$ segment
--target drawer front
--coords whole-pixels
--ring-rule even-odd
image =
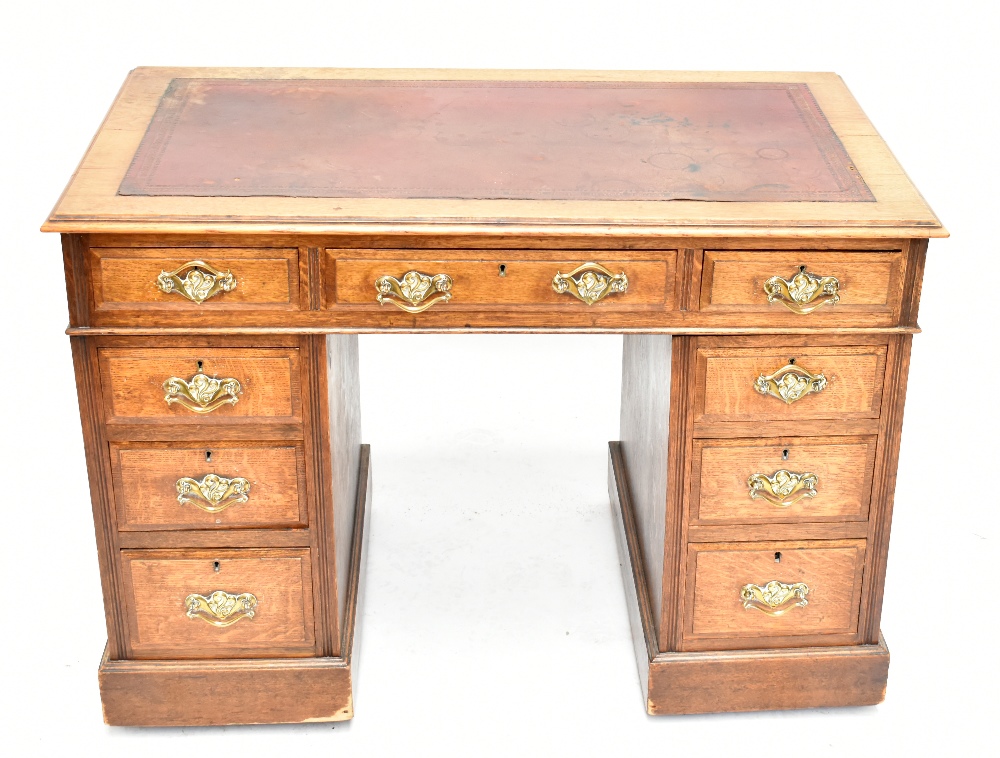
[[[100,348],[99,355],[108,422],[131,423],[156,422],[212,424],[270,421],[298,421],[301,417],[301,389],[299,375],[298,352],[297,348],[277,348],[263,349],[202,347],[166,347],[162,348]]]
[[[327,251],[331,256],[327,266],[336,269],[333,277],[328,276],[327,307],[364,305],[379,307],[377,281],[385,275],[401,281],[408,271],[416,271],[432,278],[444,273],[451,279],[450,298],[434,304],[435,310],[456,309],[494,305],[501,306],[620,309],[640,308],[662,310],[673,309],[676,251],[659,252],[660,260],[638,260],[609,257],[595,250],[579,254],[584,257],[549,260],[500,259],[495,251],[482,251],[485,259],[418,260],[402,256],[396,259],[343,257],[332,258],[333,251]],[[587,262],[598,263],[614,276],[625,274],[628,284],[624,292],[601,289],[604,296],[590,305],[573,296],[569,290],[558,294],[553,288],[553,279],[558,274],[568,275]],[[609,281],[611,277],[595,268],[593,272]],[[580,279],[587,272],[582,272],[573,278]]]
[[[891,323],[898,319],[904,279],[905,258],[901,251],[874,252],[802,251],[724,251],[706,250],[704,256],[701,299],[701,311],[714,313],[760,314],[782,322],[803,324],[842,319],[875,318],[878,323]]]
[[[129,310],[155,310],[206,311],[260,309],[294,310],[298,308],[299,286],[297,248],[92,248],[90,252],[94,303],[97,311]]]
[[[849,644],[857,634],[865,552],[865,540],[837,540],[839,541],[691,544],[688,549],[688,586],[685,636],[687,649],[772,647],[781,644]]]
[[[315,652],[315,634],[309,549],[263,549],[259,550],[122,550],[132,653],[137,658],[192,658],[306,656]]]
[[[697,421],[753,421],[811,419],[874,418],[879,417],[887,351],[886,345],[862,346],[718,348],[699,348],[697,365],[699,389]]]
[[[691,524],[781,523],[867,520],[872,486],[876,441],[875,436],[854,437],[708,440],[694,440],[694,464],[692,473]]]
[[[197,446],[187,443],[111,443],[112,467],[120,530],[156,530],[255,527],[298,527],[307,525],[303,450],[298,444],[248,446],[225,442],[209,442]]]

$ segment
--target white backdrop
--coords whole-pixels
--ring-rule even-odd
[[[333,755],[621,755],[625,750],[738,755],[983,754],[996,709],[997,615],[996,360],[997,194],[995,22],[984,3],[633,2],[301,2],[93,2],[22,3],[5,9],[0,35],[3,74],[2,269],[3,569],[1,746],[8,755],[49,755],[64,751],[147,756],[316,749]],[[95,670],[106,634],[68,339],[59,240],[37,232],[130,68],[139,65],[827,70],[840,73],[954,236],[931,243],[920,320],[926,331],[915,338],[883,617],[892,659],[886,702],[873,708],[653,719],[645,716],[632,654],[605,483],[606,441],[617,438],[621,340],[606,336],[368,336],[361,341],[364,440],[373,445],[375,487],[356,719],[348,724],[215,729],[115,730],[102,724]],[[402,419],[412,430],[404,440],[395,433]]]

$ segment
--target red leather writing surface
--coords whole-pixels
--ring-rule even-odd
[[[118,193],[124,195],[246,196],[575,200],[870,201],[874,199],[804,83],[648,83],[174,79],[164,95]]]

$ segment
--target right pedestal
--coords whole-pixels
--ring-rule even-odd
[[[885,696],[889,657],[879,625],[910,335],[817,333],[808,335],[670,337],[662,335],[625,335],[621,440],[610,444],[609,484],[639,670],[651,715],[878,704]]]

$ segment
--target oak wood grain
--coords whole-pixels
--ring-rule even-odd
[[[486,251],[468,251],[470,260],[425,260],[413,258],[385,259],[380,256],[351,257],[339,256],[326,270],[335,270],[335,275],[328,280],[327,307],[350,305],[377,306],[375,281],[383,274],[399,278],[412,269],[431,276],[441,273],[448,274],[453,279],[452,299],[438,307],[450,310],[471,306],[545,305],[580,310],[590,307],[569,295],[556,293],[552,288],[553,277],[558,273],[567,274],[593,258],[617,274],[622,270],[628,275],[629,285],[626,293],[613,293],[600,302],[601,309],[655,308],[659,310],[671,310],[674,305],[674,292],[676,251],[662,251],[662,260],[646,261],[607,256],[582,255],[574,259],[536,261],[512,254],[509,259]],[[477,252],[489,254],[487,261],[473,258]]]
[[[261,419],[296,420],[301,418],[301,398],[298,351],[293,349],[230,349],[223,347],[180,346],[179,342],[168,342],[157,348],[103,348],[99,351],[103,384],[109,423],[160,422],[196,424],[200,426],[257,421]],[[176,403],[167,404],[162,383],[174,376],[190,382],[200,369],[208,378],[236,378],[243,389],[236,404],[224,405],[206,414],[198,414]]]
[[[90,252],[95,304],[98,311],[142,308],[160,311],[190,311],[202,315],[221,310],[277,309],[288,310],[299,308],[298,248],[213,248],[191,247],[117,248],[91,247]],[[164,293],[157,287],[157,278],[162,271],[171,272],[192,261],[203,261],[223,272],[230,271],[236,279],[236,289],[214,295],[199,305],[175,293]]]
[[[360,480],[359,471],[370,471],[370,462],[362,465],[360,386],[358,339],[356,335],[328,335],[325,339],[327,413],[329,434],[327,444],[330,468],[333,523],[333,566],[337,591],[337,617],[341,626],[347,623],[352,553],[352,543],[363,526],[355,523],[358,511],[353,506],[366,484]]]
[[[91,339],[76,337],[70,339],[75,374],[96,541],[104,610],[108,639],[106,652],[111,661],[127,658],[130,652],[128,626],[123,604],[124,590],[122,570],[119,558],[118,523],[113,497],[112,474],[103,420],[105,412],[100,384],[96,343]]]
[[[171,529],[192,529],[277,526],[284,527],[305,526],[308,522],[305,500],[304,454],[301,445],[241,445],[206,440],[201,444],[156,443],[150,444],[128,443],[110,445],[120,528],[126,530]],[[192,478],[199,482],[209,473],[229,479],[241,476],[251,484],[247,502],[234,504],[214,513],[208,512],[194,504],[198,500],[188,495],[189,503],[179,503],[176,482],[182,478]]]
[[[850,313],[867,312],[880,315],[884,324],[898,322],[905,274],[906,258],[902,251],[856,253],[843,251],[767,251],[705,250],[701,300],[701,311],[740,313],[756,324],[755,314],[763,314],[767,322],[793,323],[797,321],[816,323],[842,320]],[[810,274],[818,276],[832,276],[838,278],[840,301],[834,304],[826,304],[807,314],[794,314],[779,302],[769,303],[763,284],[774,275],[790,280],[803,265]]]
[[[822,542],[692,543],[688,551],[688,585],[686,599],[684,649],[745,648],[818,644],[817,635],[829,635],[828,644],[856,642],[865,552],[864,539]],[[809,587],[806,606],[793,608],[777,617],[744,607],[740,597],[740,589],[749,582],[762,587],[773,579],[787,584],[804,583]]]
[[[662,653],[651,663],[647,710],[652,715],[668,715],[876,705],[885,699],[890,653],[881,637],[878,644],[835,647],[807,647],[791,649]]]
[[[701,391],[697,414],[698,421],[791,420],[858,418],[878,418],[885,370],[886,346],[822,347],[773,346],[763,344],[755,348],[700,348],[698,358],[699,387]],[[827,380],[826,389],[806,395],[791,404],[756,391],[754,384],[758,376],[769,376],[793,361],[796,367],[814,375],[823,374]]]
[[[912,341],[911,337],[896,337],[891,339],[887,375],[886,411],[882,418],[879,450],[875,465],[875,486],[873,492],[873,512],[869,522],[869,539],[872,547],[867,557],[866,571],[868,590],[863,600],[861,615],[861,632],[866,642],[878,638],[889,547],[890,531],[902,430],[904,408]]]
[[[876,437],[781,437],[731,440],[696,440],[692,462],[691,481],[691,524],[812,522],[838,520],[866,520],[871,493],[876,444]],[[777,506],[762,498],[752,499],[747,480],[753,474],[774,475],[780,469],[800,474],[811,473],[818,477],[815,497],[805,497],[787,506]]]
[[[105,723],[114,726],[169,727],[319,722],[347,720],[353,717],[352,670],[349,662],[342,658],[221,659],[209,660],[140,660],[112,661],[105,653],[98,674]]]
[[[857,644],[814,647],[709,651],[657,652],[654,629],[639,556],[639,541],[631,511],[625,464],[616,441],[609,444],[609,488],[634,649],[647,711],[650,715],[685,714],[875,704],[884,700],[890,654],[882,638],[874,645]]]
[[[270,657],[276,655],[315,655],[315,638],[311,565],[308,549],[285,549],[205,550],[123,550],[122,559],[126,581],[132,650],[134,658]],[[192,592],[207,596],[218,589],[234,594],[251,593],[258,599],[254,615],[220,629],[201,619],[187,617],[185,599]]]
[[[659,650],[677,650],[680,643],[686,563],[684,559],[684,546],[688,539],[686,513],[690,483],[689,471],[693,445],[694,399],[697,388],[695,377],[697,340],[690,337],[675,338],[675,350],[672,356],[670,396],[670,424],[668,442],[668,486],[666,508],[666,530],[664,550],[663,609],[658,644]]]
[[[609,441],[608,487],[616,538],[620,569],[625,589],[625,597],[634,651],[642,693],[648,690],[650,662],[658,653],[656,628],[648,584],[643,566],[642,551],[635,522],[631,494],[620,442]]]
[[[667,450],[671,411],[671,337],[656,335],[625,335],[623,345],[622,389],[620,417],[620,439],[615,452],[628,461],[628,467],[620,474],[627,478],[631,509],[629,517],[635,519],[639,543],[638,550],[644,574],[643,585],[648,588],[654,627],[659,630],[663,600],[664,547],[668,542],[665,534],[668,478]]]
[[[350,577],[342,646],[344,657],[257,659],[157,660],[111,660],[106,650],[98,674],[105,721],[114,726],[176,726],[333,721],[353,718],[353,684],[360,641],[357,620],[363,606],[363,597],[371,491],[370,447],[363,445],[360,452],[358,477],[362,485],[358,488],[351,548]]]

